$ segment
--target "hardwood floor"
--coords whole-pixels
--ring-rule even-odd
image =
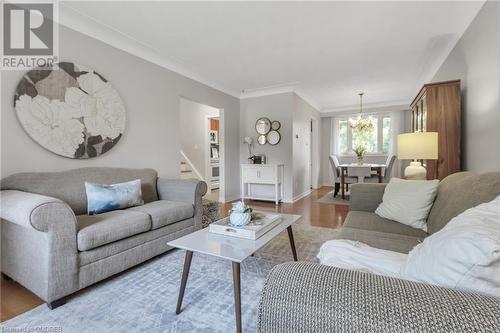
[[[308,224],[314,226],[333,228],[340,227],[343,223],[348,211],[348,206],[343,205],[322,204],[315,202],[333,189],[330,187],[324,187],[315,190],[309,195],[293,203],[283,203],[277,206],[274,203],[249,200],[245,200],[247,204],[256,209],[271,210],[278,212],[302,215],[303,221]],[[12,280],[7,280],[2,276],[0,283],[0,321],[2,322],[16,316],[44,303],[42,300],[28,290]],[[221,216],[227,216],[228,211],[231,207],[231,203],[221,204]]]
[[[0,321],[2,322],[34,308],[41,304],[45,303],[34,294],[14,281],[12,280],[8,280],[2,275],[0,282]]]
[[[255,209],[272,210],[277,212],[302,215],[303,221],[309,225],[321,227],[336,228],[342,225],[350,207],[346,205],[322,204],[316,201],[334,189],[331,187],[322,187],[316,190],[313,190],[311,194],[293,203],[282,203],[277,206],[272,202],[257,201],[251,200],[245,200],[245,203]],[[228,212],[231,207],[232,203],[226,203],[222,205],[221,216],[227,216]]]

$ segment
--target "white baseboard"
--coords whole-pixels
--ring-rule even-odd
[[[285,203],[293,203],[312,193],[312,190],[309,190],[293,198],[285,198],[280,201],[280,202]],[[235,196],[232,196],[226,197],[226,202],[228,202],[240,199],[242,198],[238,195]]]
[[[305,197],[310,194],[311,194],[312,190],[308,190],[294,197],[292,198],[294,199],[287,198],[283,200],[282,201],[282,202],[287,203],[293,203]]]

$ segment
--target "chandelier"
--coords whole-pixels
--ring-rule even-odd
[[[349,118],[349,125],[353,131],[363,132],[368,131],[373,129],[374,125],[374,120],[372,116],[364,117],[362,116],[363,98],[364,92],[357,93],[360,97],[360,109],[357,118],[353,119],[354,118]]]

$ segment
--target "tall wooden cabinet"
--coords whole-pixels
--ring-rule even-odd
[[[442,179],[450,174],[461,171],[461,109],[460,86],[460,80],[449,81],[425,84],[419,92],[411,104],[411,127],[413,132],[420,131],[438,132],[438,160],[431,160],[427,161],[427,179]]]

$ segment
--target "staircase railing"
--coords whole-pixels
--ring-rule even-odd
[[[203,178],[200,172],[199,172],[192,162],[183,151],[184,150],[180,150],[180,153],[182,157],[189,166],[191,169],[194,175],[200,180],[205,181],[204,176]]]

